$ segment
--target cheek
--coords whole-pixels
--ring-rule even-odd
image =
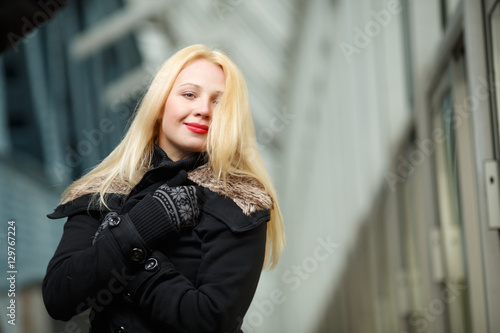
[[[182,117],[182,106],[174,99],[169,98],[166,103],[163,112],[163,122],[167,121],[170,123],[175,123],[180,121]]]
[[[174,122],[175,118],[175,111],[169,103],[167,103],[164,108],[162,117],[161,121],[162,125],[163,128],[168,127]]]

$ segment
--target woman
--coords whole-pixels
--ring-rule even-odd
[[[152,82],[125,137],[112,153],[90,172],[72,184],[63,194],[62,202],[49,218],[68,218],[61,241],[49,265],[43,284],[43,298],[49,314],[55,319],[68,320],[90,307],[91,332],[241,332],[242,321],[253,297],[262,268],[274,266],[284,245],[283,222],[272,184],[257,150],[245,83],[237,67],[223,54],[200,45],[194,45],[179,51],[164,64]]]

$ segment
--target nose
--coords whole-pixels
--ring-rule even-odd
[[[205,99],[200,100],[200,104],[196,110],[195,113],[196,116],[206,119],[210,119],[212,112],[212,110],[213,104],[211,100],[207,98],[203,98]]]

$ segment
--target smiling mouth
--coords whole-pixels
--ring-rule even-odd
[[[208,132],[209,127],[206,125],[201,124],[197,123],[185,123],[186,127],[191,131],[198,134],[207,134]]]

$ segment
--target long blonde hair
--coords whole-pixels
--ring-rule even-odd
[[[120,144],[98,165],[67,188],[62,197],[63,202],[75,197],[74,193],[83,193],[96,179],[100,180],[97,194],[101,204],[105,205],[105,194],[112,192],[112,185],[118,183],[126,185],[128,193],[137,184],[144,174],[151,166],[152,149],[160,130],[159,122],[167,98],[178,75],[182,69],[195,60],[206,59],[222,67],[225,75],[225,89],[213,113],[206,144],[208,161],[217,178],[225,183],[227,176],[250,176],[259,181],[265,188],[273,201],[270,220],[268,224],[264,267],[273,268],[276,264],[285,242],[283,221],[273,184],[257,149],[254,127],[250,110],[246,85],[242,74],[233,62],[222,52],[210,49],[203,45],[192,45],[177,52],[164,63],[154,78],[138,108],[135,117]]]

